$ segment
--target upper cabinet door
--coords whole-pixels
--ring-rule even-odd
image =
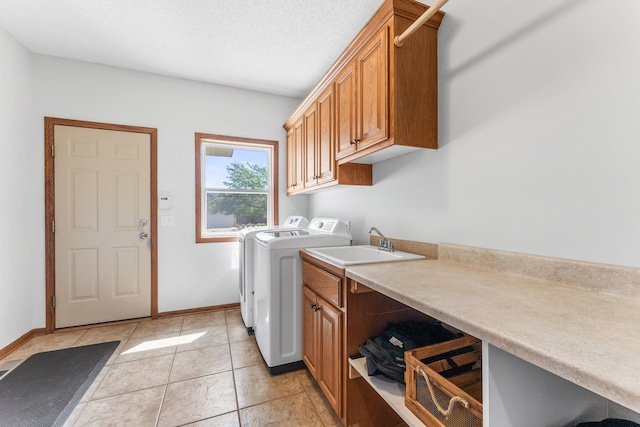
[[[306,153],[303,159],[305,164],[304,179],[304,187],[308,188],[316,185],[317,181],[316,164],[317,148],[317,104],[314,103],[305,113],[304,118],[304,138],[303,143]]]
[[[286,140],[287,166],[287,193],[290,193],[295,190],[296,176],[296,158],[295,135],[294,128],[292,128],[287,131]]]
[[[388,125],[389,103],[388,87],[389,83],[388,64],[388,29],[385,25],[380,32],[370,41],[356,59],[358,75],[358,117],[357,133],[359,140],[357,146],[358,150],[387,139],[389,135]]]
[[[336,169],[335,147],[334,143],[335,139],[334,120],[333,116],[334,106],[333,86],[331,84],[321,95],[318,100],[317,113],[317,122],[318,128],[316,153],[317,157],[316,162],[317,168],[316,172],[318,183],[322,183],[336,179]]]
[[[356,120],[356,86],[357,88],[355,62],[351,61],[345,67],[338,75],[335,80],[336,110],[336,133],[337,140],[336,144],[337,150],[336,157],[339,159],[355,152],[356,148],[355,142],[357,121]]]
[[[302,116],[294,125],[294,152],[293,154],[295,158],[294,185],[293,190],[298,191],[304,188],[304,169],[306,152],[304,149],[304,122]]]

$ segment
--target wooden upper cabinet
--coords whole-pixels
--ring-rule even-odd
[[[295,140],[294,131],[293,127],[287,131],[286,139],[287,169],[287,193],[289,194],[295,190],[296,159]]]
[[[306,155],[305,188],[310,189],[317,185],[332,181],[336,179],[336,168],[335,155],[334,132],[333,95],[333,89],[331,85],[321,94],[316,103],[309,107],[305,114],[305,139]]]
[[[339,159],[356,151],[356,144],[355,142],[357,125],[356,94],[356,75],[355,62],[353,61],[346,65],[342,71],[335,80],[336,96],[336,113],[337,141],[336,143],[338,160]]]
[[[303,118],[299,118],[287,132],[287,182],[287,193],[291,194],[304,189],[304,171],[305,151],[303,145],[303,137],[304,123]]]
[[[361,185],[372,185],[372,170],[371,165],[361,164],[353,164],[338,166],[336,156],[336,115],[334,86],[329,84],[320,95],[304,112],[303,116],[292,122],[292,127],[287,132],[288,156],[288,161],[295,162],[297,167],[287,165],[287,193],[290,195],[338,184]],[[355,133],[355,120],[352,125]],[[352,118],[356,118],[355,109]]]
[[[304,145],[304,130],[303,126],[304,122],[301,120],[294,126],[295,146],[296,170],[295,177],[296,185],[296,189],[303,188],[304,184],[304,167],[306,155],[306,151]]]
[[[339,130],[339,138],[337,158],[341,159],[358,151],[388,138],[388,117],[389,107],[388,84],[388,28],[385,26],[342,71],[335,80],[339,99],[336,109],[336,113]]]
[[[306,153],[304,160],[305,165],[304,176],[304,185],[306,189],[317,184],[316,164],[317,150],[316,151],[317,141],[317,135],[318,131],[317,126],[317,103],[315,103],[305,112],[304,119],[304,138],[303,143]]]
[[[317,108],[317,125],[318,131],[316,149],[316,168],[317,183],[320,184],[332,181],[336,179],[335,135],[334,102],[333,86],[329,86],[318,99]]]
[[[307,178],[315,177],[315,188],[340,183],[371,185],[370,172],[358,165],[375,162],[407,153],[403,148],[438,148],[438,130],[437,31],[444,15],[440,10],[405,41],[402,47],[396,47],[393,42],[394,37],[401,34],[428,9],[426,5],[410,0],[386,0],[337,60],[284,126],[287,131],[309,110],[315,109],[314,153],[307,151],[306,155],[317,157],[313,160],[307,159],[307,166],[316,165],[314,171],[305,173]],[[337,164],[332,178],[320,183],[328,157],[318,158],[325,155],[319,145],[328,140],[321,132],[326,115],[320,118],[318,102],[328,91],[333,91],[334,149]],[[355,183],[351,178],[355,176],[361,177]],[[305,136],[312,137],[308,130]]]
[[[356,59],[356,66],[358,71],[357,122],[357,150],[361,149],[384,140],[388,138],[388,115],[389,109],[388,82],[389,78],[387,60],[388,62],[388,28],[384,27],[365,47],[360,55]]]

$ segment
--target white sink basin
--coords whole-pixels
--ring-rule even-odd
[[[336,263],[344,266],[361,264],[387,262],[424,259],[424,256],[400,251],[388,252],[380,250],[377,247],[368,245],[358,245],[354,246],[320,247],[306,249],[311,253],[318,258],[331,263]]]

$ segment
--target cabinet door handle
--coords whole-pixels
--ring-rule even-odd
[[[354,144],[355,142],[356,144],[360,142],[362,140],[355,138],[354,140]]]
[[[313,310],[315,312],[319,311],[322,308],[315,304],[310,304],[310,306]]]

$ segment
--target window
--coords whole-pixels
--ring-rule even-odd
[[[274,226],[277,216],[277,141],[270,141],[197,133],[195,138],[196,152],[196,242],[209,242],[236,241],[239,230],[246,227],[258,225]]]

